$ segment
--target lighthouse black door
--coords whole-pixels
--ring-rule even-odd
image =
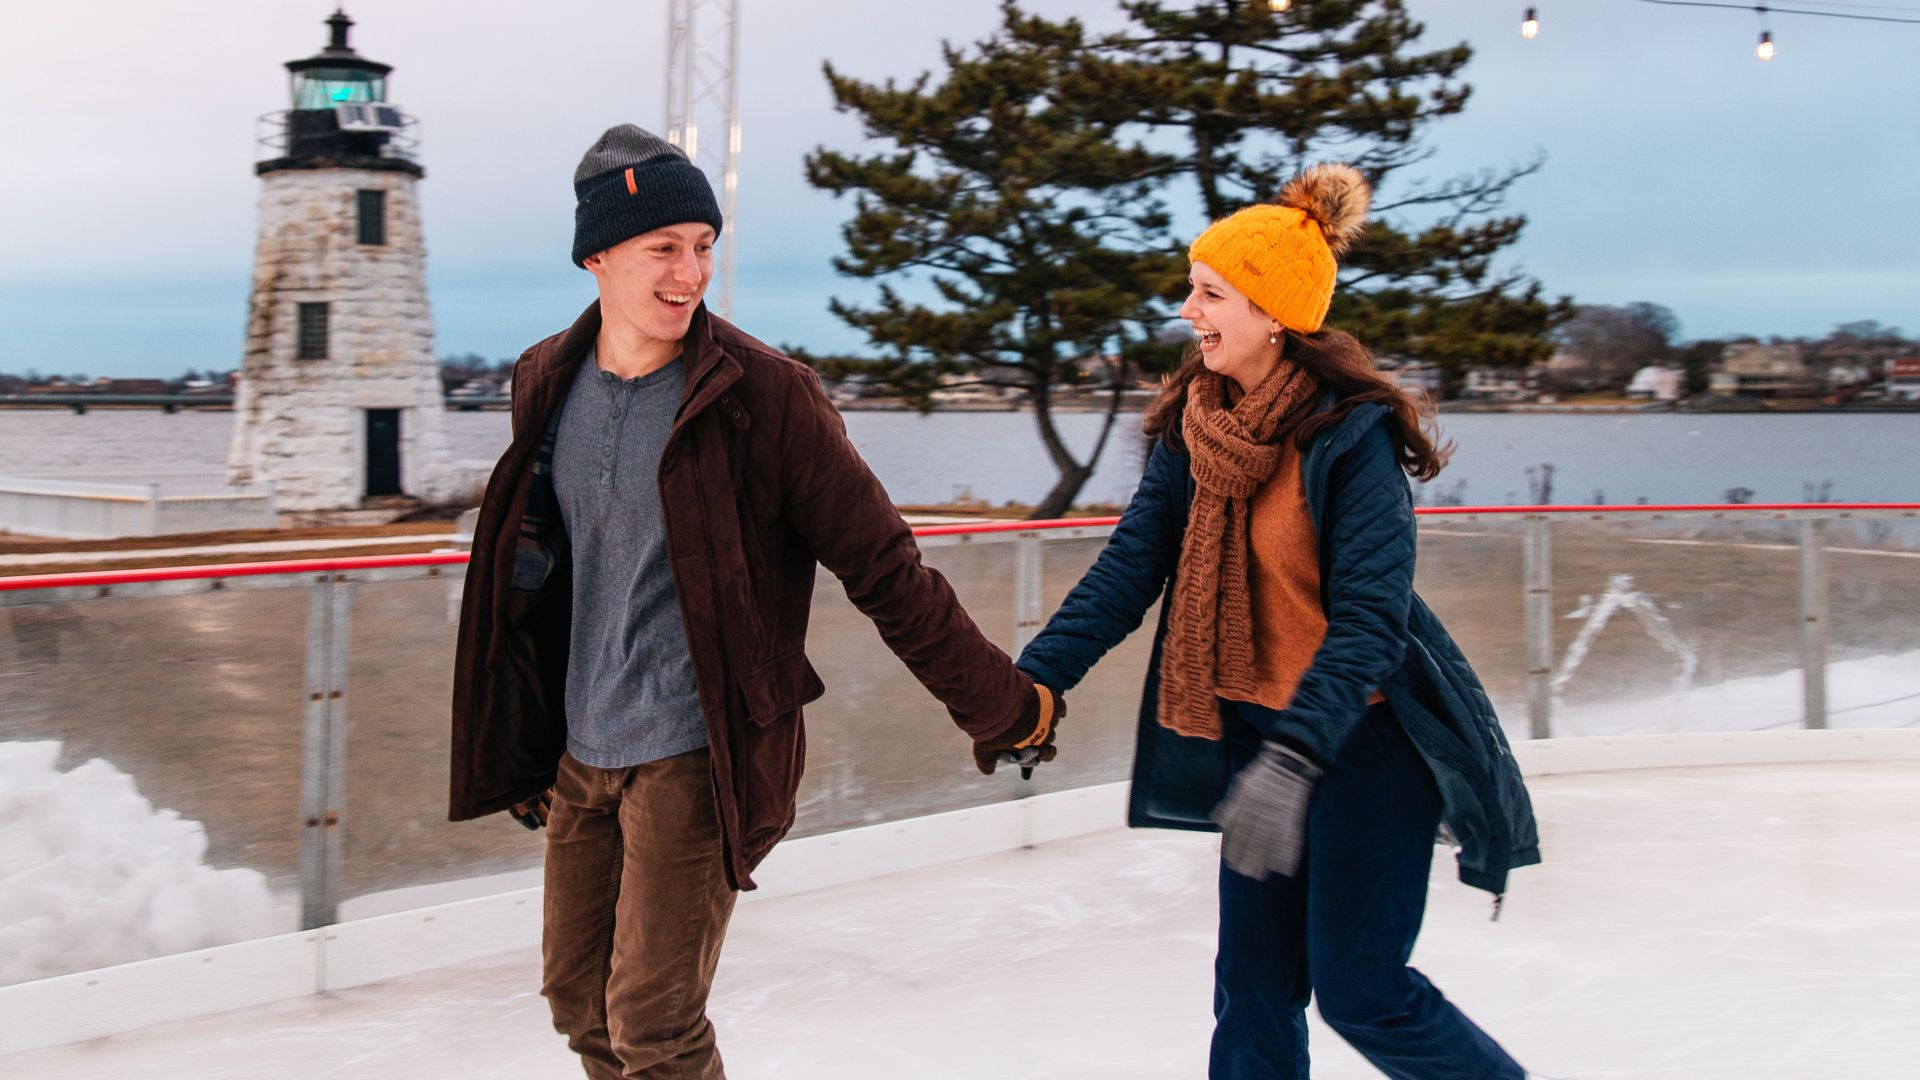
[[[366,495],[370,497],[398,495],[402,493],[400,478],[400,411],[396,409],[369,409],[366,414],[367,449],[366,458]]]

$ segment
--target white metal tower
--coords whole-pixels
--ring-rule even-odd
[[[666,125],[668,141],[679,147],[717,183],[727,235],[717,249],[717,274],[721,283],[720,314],[731,318],[734,298],[734,256],[739,237],[735,211],[741,136],[737,71],[739,48],[738,13],[741,0],[669,0],[666,78]]]

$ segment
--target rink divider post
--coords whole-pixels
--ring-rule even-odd
[[[338,573],[322,573],[308,588],[308,617],[305,650],[305,698],[303,705],[300,866],[301,930],[311,930],[337,922],[344,832],[348,671],[353,585]]]
[[[1547,517],[1531,516],[1525,521],[1523,537],[1523,629],[1525,640],[1530,737],[1537,740],[1551,737],[1553,649],[1552,552],[1552,521]]]
[[[1808,517],[1799,522],[1799,542],[1797,579],[1799,620],[1798,633],[1802,663],[1805,727],[1810,730],[1825,729],[1828,721],[1827,670],[1830,634],[1829,593],[1826,552],[1829,534],[1828,520]]]

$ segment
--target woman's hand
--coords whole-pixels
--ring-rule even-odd
[[[1229,870],[1260,882],[1275,874],[1284,877],[1296,876],[1304,854],[1307,810],[1322,770],[1307,758],[1276,741],[1266,741],[1258,755],[1235,775],[1225,796],[1212,815],[1223,831],[1222,857]]]

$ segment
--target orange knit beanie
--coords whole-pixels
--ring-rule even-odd
[[[1191,244],[1188,257],[1217,271],[1273,319],[1300,333],[1312,333],[1322,328],[1336,281],[1336,256],[1342,254],[1361,230],[1370,201],[1370,188],[1359,171],[1344,163],[1314,165],[1287,183],[1273,203],[1250,206],[1214,223]]]

